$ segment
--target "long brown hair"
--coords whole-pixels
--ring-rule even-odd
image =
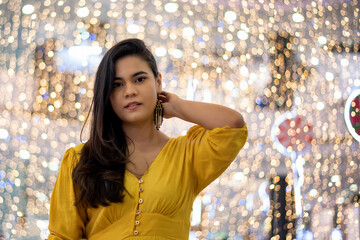
[[[115,76],[115,62],[119,59],[131,55],[137,56],[147,62],[153,73],[156,79],[158,72],[157,65],[154,57],[142,40],[136,39],[126,39],[113,46],[104,56],[97,70],[94,87],[94,95],[91,106],[90,113],[92,117],[89,140],[85,143],[81,151],[80,160],[73,170],[72,177],[76,190],[75,206],[79,205],[85,207],[89,207],[107,206],[111,203],[117,203],[122,202],[124,196],[123,191],[125,190],[124,183],[125,166],[128,161],[129,151],[126,141],[126,136],[122,128],[122,122],[113,111],[109,98],[112,90],[113,81]]]

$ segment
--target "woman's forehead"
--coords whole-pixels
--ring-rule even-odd
[[[119,59],[115,62],[115,74],[118,75],[127,75],[129,76],[141,71],[146,73],[150,73],[151,72],[151,68],[149,67],[148,63],[139,57],[135,56],[129,56]]]

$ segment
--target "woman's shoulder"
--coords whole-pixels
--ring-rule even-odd
[[[80,155],[81,153],[81,151],[84,145],[84,143],[80,143],[82,144],[79,144],[73,147],[73,150],[76,155]]]
[[[75,146],[71,147],[66,150],[62,160],[63,164],[67,165],[71,167],[73,167],[78,163],[80,159],[81,151],[84,145],[83,143],[82,143]]]

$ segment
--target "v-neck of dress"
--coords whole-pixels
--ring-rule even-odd
[[[155,164],[160,160],[158,160],[162,154],[169,144],[174,138],[169,138],[168,140],[162,148],[161,150],[155,158],[153,162],[150,165],[145,172],[141,177],[141,178],[136,177],[136,176],[127,169],[125,169],[125,173],[129,173],[127,174],[134,178],[138,181],[142,179],[143,179],[144,176],[147,175],[151,167],[152,169],[153,165],[157,165]]]

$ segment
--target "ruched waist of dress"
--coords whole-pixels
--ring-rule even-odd
[[[105,229],[99,232],[95,233],[88,237],[89,240],[94,240],[129,239],[127,240],[136,239],[161,240],[169,239],[174,240],[184,240],[188,239],[189,235],[190,222],[180,219],[170,217],[166,216],[156,213],[143,213],[136,215],[130,214],[122,218],[115,222]]]

